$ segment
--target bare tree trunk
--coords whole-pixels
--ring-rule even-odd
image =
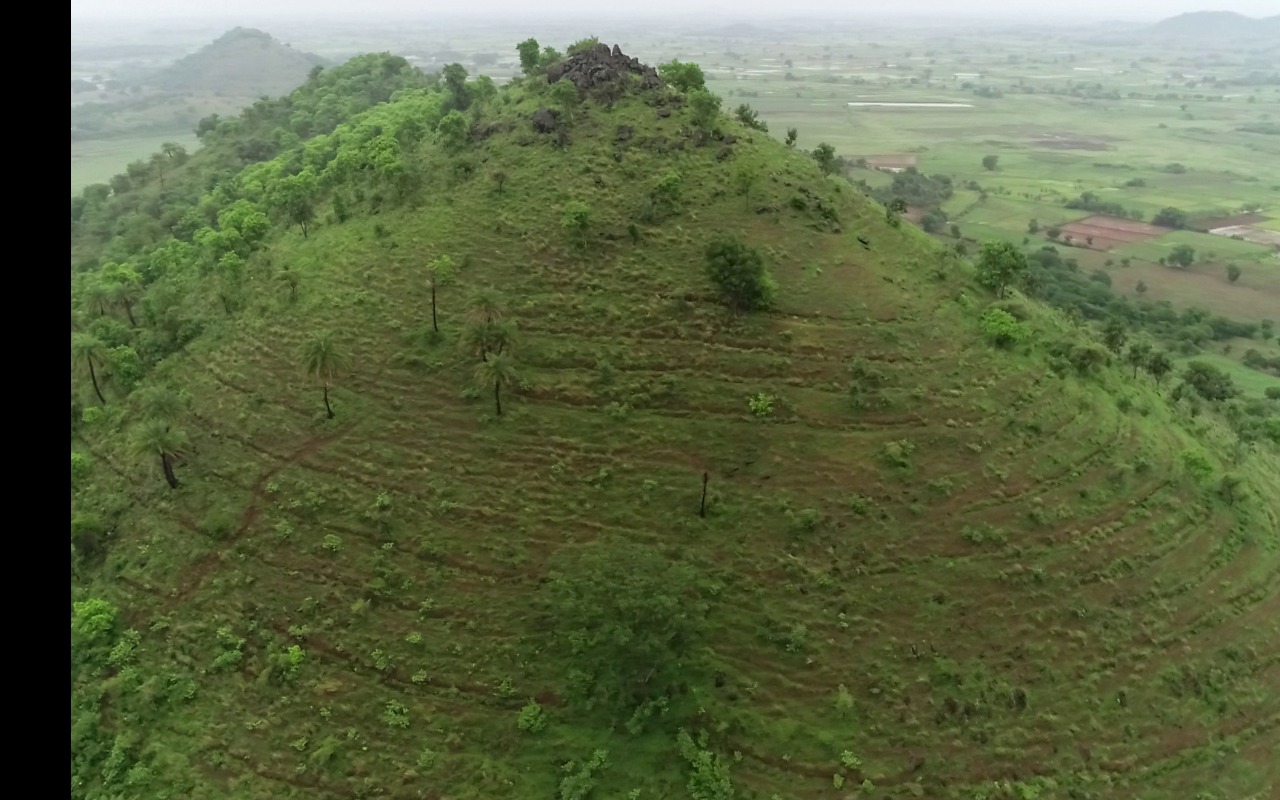
[[[124,307],[126,311],[127,316],[130,322],[132,327],[138,327],[132,311],[131,303],[123,303]]]
[[[496,413],[499,417],[502,414],[500,397],[500,382],[495,380],[494,387],[494,393]]]
[[[709,472],[704,471],[702,483],[702,489],[699,514],[700,517],[705,518],[707,492],[707,488],[709,479]]]
[[[106,405],[107,401],[100,390],[92,360],[90,357],[87,361],[93,387],[98,398],[103,405]]]
[[[335,415],[332,409],[329,400],[327,383],[323,387],[323,397],[328,419],[333,419]]]
[[[161,459],[163,472],[166,480],[171,489],[175,489],[179,487],[180,483],[176,477],[167,453],[161,452]]]
[[[435,283],[433,281],[431,288],[432,315],[433,331],[438,333],[437,312],[437,295]]]

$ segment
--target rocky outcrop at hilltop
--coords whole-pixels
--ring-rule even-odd
[[[662,89],[665,84],[654,67],[643,64],[637,58],[625,56],[616,44],[612,47],[601,44],[575,54],[548,68],[547,77],[549,84],[562,80],[570,80],[582,93],[608,96],[617,94],[631,84],[635,75],[638,80],[638,88],[642,90]]]

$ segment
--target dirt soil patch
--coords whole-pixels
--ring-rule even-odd
[[[1198,227],[1212,231],[1212,229],[1236,226],[1251,226],[1269,219],[1265,215],[1254,213],[1244,213],[1225,217],[1218,217],[1200,220],[1196,220]]]
[[[1216,227],[1209,230],[1211,234],[1233,238],[1273,247],[1280,247],[1280,232],[1272,231],[1247,225],[1233,225],[1222,227]]]
[[[1114,150],[1114,146],[1098,138],[1093,138],[1045,133],[1030,140],[1031,146],[1055,149],[1070,150],[1101,151]]]
[[[1069,237],[1072,243],[1083,245],[1092,249],[1106,251],[1121,245],[1159,236],[1169,232],[1169,229],[1133,220],[1097,215],[1060,226],[1062,233],[1061,240],[1066,241]]]
[[[876,169],[899,170],[918,166],[918,156],[911,154],[883,154],[863,156],[869,168]]]

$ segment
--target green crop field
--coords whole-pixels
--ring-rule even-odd
[[[1184,121],[1160,100],[1105,128],[1114,152],[1044,151],[1030,142],[1044,131],[1099,137],[1077,95],[973,96],[950,72],[984,72],[980,84],[1010,87],[1012,72],[1076,69],[1042,61],[1061,47],[921,40],[871,45],[871,32],[836,46],[681,40],[680,56],[701,60],[722,105],[688,63],[651,73],[584,41],[570,57],[524,45],[526,75],[499,88],[451,66],[439,82],[388,53],[357,58],[208,131],[187,159],[163,162],[126,185],[73,197],[71,231],[71,797],[273,798],[857,800],[1264,800],[1280,789],[1280,403],[1231,359],[1253,343],[1270,359],[1274,332],[1257,314],[1228,318],[1124,306],[1119,276],[1148,275],[1153,295],[1200,271],[1159,268],[1149,258],[1166,238],[1237,258],[1246,272],[1223,290],[1265,299],[1258,251],[1189,230],[1138,243],[1135,258],[1065,247],[1048,260],[1026,224],[1082,218],[1059,203],[1101,183],[1111,169],[1079,163],[1136,159],[1152,176],[1187,126],[1230,126],[1277,103],[1202,103]],[[857,184],[814,149],[825,138],[847,157],[898,152],[943,153],[958,191],[947,201],[963,237],[929,236],[865,192],[892,190],[892,178]],[[1190,211],[1231,210],[1253,198],[1247,146],[1226,133],[1219,163],[1208,140],[1179,151],[1193,174],[1237,171]],[[839,105],[854,94],[973,102],[975,109],[852,113]],[[980,163],[995,141],[1010,155],[1011,184]],[[1152,208],[1184,195],[1171,184],[1146,197]],[[770,131],[732,112],[749,99]],[[1071,65],[1113,64],[1082,49]],[[801,126],[797,147],[776,141]]]
[[[181,130],[162,135],[147,134],[119,138],[71,141],[71,190],[73,195],[89,184],[107,182],[112,176],[124,172],[125,164],[141,159],[146,159],[160,150],[162,143],[175,142],[193,150],[198,145],[195,137],[189,130]]]

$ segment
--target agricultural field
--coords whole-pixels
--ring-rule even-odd
[[[139,159],[146,159],[160,151],[162,143],[175,142],[190,150],[194,150],[198,145],[196,138],[190,130],[183,129],[160,135],[136,135],[111,139],[97,139],[71,142],[71,191],[73,195],[89,184],[106,182],[114,175],[124,172],[125,165]]]

